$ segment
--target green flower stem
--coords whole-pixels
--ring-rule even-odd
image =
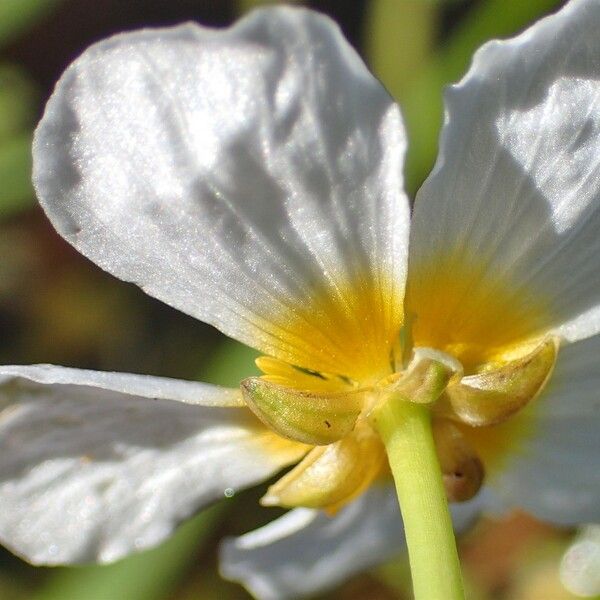
[[[408,548],[415,600],[464,600],[464,592],[453,528],[433,439],[429,409],[426,405],[413,403],[397,397],[392,397],[376,410],[371,421],[385,444],[399,500]]]

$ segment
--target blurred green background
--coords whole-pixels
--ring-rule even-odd
[[[210,327],[181,314],[144,295],[140,290],[106,275],[59,239],[36,204],[30,181],[30,146],[32,131],[54,83],[71,60],[93,41],[123,30],[195,20],[207,25],[226,25],[261,1],[145,0],[0,0],[0,364],[47,362],[86,368],[125,371],[194,379],[230,385],[254,372],[254,351],[230,341]],[[372,0],[331,0],[304,3],[333,17],[404,110],[411,142],[406,171],[410,194],[414,193],[434,163],[442,114],[442,88],[463,74],[475,49],[487,39],[511,35],[562,3],[553,0]],[[261,490],[250,490],[217,505],[187,523],[164,546],[106,567],[35,569],[0,548],[0,600],[141,600],[242,599],[250,597],[240,586],[222,581],[217,574],[216,549],[223,535],[240,534],[270,520],[278,512],[258,507]],[[461,553],[471,599],[561,600],[572,597],[559,586],[557,571],[560,555],[573,533],[549,527],[519,513],[499,522],[483,520],[461,540]],[[410,597],[406,557],[400,558],[356,578],[321,598],[382,600]]]

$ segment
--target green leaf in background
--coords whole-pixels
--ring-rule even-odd
[[[46,15],[63,0],[0,0],[0,45],[4,45],[19,35],[23,29],[27,27],[40,18]]]
[[[31,182],[31,130],[37,107],[37,90],[25,73],[15,66],[9,65],[0,65],[0,218],[13,214],[18,210],[32,206],[34,202],[34,194]]]
[[[242,379],[261,374],[253,361],[261,354],[257,351],[231,339],[225,339],[210,356],[207,361],[202,367],[198,377],[199,380],[209,383],[232,387],[237,387]]]
[[[13,214],[18,210],[34,205],[34,194],[31,182],[31,130],[36,112],[38,96],[35,86],[25,73],[14,65],[0,65],[0,218]]]
[[[15,65],[0,65],[0,143],[26,129],[31,129],[37,112],[38,96],[36,86],[24,72]]]
[[[34,205],[34,195],[31,183],[31,131],[36,110],[37,95],[34,84],[16,67],[3,64],[0,68],[0,218],[10,215],[21,209]],[[5,44],[18,36],[22,30],[52,10],[62,0],[0,0],[0,45]]]
[[[435,2],[420,0],[374,0],[367,4],[364,29],[365,52],[373,72],[384,84],[393,97],[398,98],[407,88],[411,80],[419,75],[419,71],[430,57],[437,33],[438,7]]]
[[[5,217],[23,208],[33,205],[35,197],[31,182],[31,145],[32,137],[30,131],[13,137],[0,144],[0,218]]]
[[[253,9],[263,6],[273,5],[283,3],[279,0],[237,0],[236,5],[236,12],[239,16]],[[302,0],[287,0],[284,4],[303,4]]]
[[[199,548],[210,538],[224,514],[228,501],[224,501],[206,510],[180,527],[174,536],[158,548],[132,556],[111,565],[101,566],[97,565],[59,569],[39,591],[31,596],[31,600],[162,600],[170,596],[186,571],[193,568]]]
[[[380,1],[384,14],[376,14],[370,21],[369,37],[392,38],[387,51],[384,44],[371,44],[373,54],[369,57],[375,66],[387,65],[380,73],[383,83],[392,91],[402,107],[409,135],[409,147],[406,170],[408,191],[414,193],[432,167],[437,151],[437,142],[443,114],[442,91],[444,86],[457,80],[464,74],[475,50],[486,41],[493,38],[510,36],[560,4],[559,0],[487,0],[477,4],[459,24],[451,36],[430,61],[417,67],[418,72],[404,90],[391,72],[393,64],[406,50],[400,39],[394,41],[389,23],[398,19],[398,13],[405,4],[414,5],[418,3],[413,0]],[[380,56],[388,51],[393,56]],[[421,0],[421,4],[430,4],[425,0]],[[439,9],[441,3],[434,3]]]

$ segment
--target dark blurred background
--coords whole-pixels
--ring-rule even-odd
[[[114,279],[75,252],[57,236],[37,206],[30,182],[30,137],[53,85],[67,65],[91,43],[114,33],[143,27],[162,26],[193,20],[210,26],[225,26],[255,6],[267,3],[248,0],[0,0],[0,364],[45,362],[96,369],[144,373],[233,385],[253,372],[254,351],[226,339],[219,332],[152,299],[133,286]],[[551,0],[362,0],[331,0],[302,3],[331,16],[403,108],[410,137],[410,148],[406,171],[409,190],[413,195],[434,162],[442,112],[441,91],[444,85],[461,77],[474,50],[487,39],[511,35],[562,3]],[[244,533],[280,513],[258,507],[261,490],[250,490],[220,504],[183,526],[174,538],[161,547],[106,567],[35,569],[0,548],[0,599],[84,600],[248,599],[242,587],[222,581],[217,574],[216,548],[223,535]],[[557,563],[573,532],[557,530],[518,513],[500,522],[483,519],[460,543],[468,588],[472,599],[557,600],[571,598],[558,584]],[[411,597],[405,556],[357,577],[322,598],[389,599]]]

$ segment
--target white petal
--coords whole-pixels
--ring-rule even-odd
[[[222,546],[220,563],[223,576],[240,582],[259,600],[283,600],[303,597],[333,587],[350,576],[391,558],[405,548],[404,534],[396,496],[392,485],[375,485],[333,518],[320,511],[308,509],[295,509],[264,527],[237,538],[225,540]],[[467,527],[479,511],[479,499],[452,507],[455,528],[459,531]]]
[[[233,389],[192,381],[187,381],[161,377],[114,372],[93,371],[44,364],[40,365],[0,366],[0,384],[5,384],[14,378],[22,379],[41,384],[53,384],[83,386],[153,399],[163,399],[203,406],[245,406],[239,389]]]
[[[600,332],[600,51],[600,4],[595,0],[574,0],[557,14],[544,19],[513,40],[489,42],[476,53],[471,69],[461,82],[446,92],[446,120],[441,139],[441,151],[436,167],[418,194],[411,235],[409,286],[417,293],[434,278],[451,283],[457,306],[447,309],[449,329],[458,330],[469,318],[471,331],[478,317],[476,308],[493,312],[486,319],[506,332],[498,337],[514,335],[517,330],[522,337],[552,328],[571,341]],[[465,265],[467,273],[445,274],[455,266]],[[430,317],[414,305],[418,320],[425,321]],[[498,292],[503,283],[507,287],[499,299]],[[529,321],[516,327],[514,319]],[[466,305],[473,309],[470,314],[463,313]],[[435,300],[444,303],[443,294]]]
[[[599,426],[600,420],[600,371],[598,367],[600,354],[600,335],[565,346],[559,353],[555,370],[546,390],[519,418],[529,420],[531,434],[521,442],[518,453],[513,455],[505,469],[492,478],[489,484],[506,505],[525,508],[538,517],[562,524],[575,524],[586,522],[600,521],[600,444]]]
[[[257,11],[228,30],[214,31],[190,24],[171,29],[145,31],[117,36],[91,47],[64,73],[47,107],[34,142],[34,180],[40,200],[57,230],[80,251],[117,277],[137,283],[150,294],[264,352],[307,367],[336,372],[352,370],[352,347],[366,353],[371,337],[384,336],[384,343],[374,344],[377,362],[389,362],[389,342],[400,324],[408,234],[408,204],[401,186],[405,136],[398,108],[328,18],[301,9],[277,8]],[[353,296],[366,290],[370,312],[380,316],[382,332],[353,317]],[[339,333],[340,314],[352,331]],[[324,307],[317,303],[320,296],[334,299]]]
[[[563,556],[560,567],[560,575],[561,583],[571,592],[579,597],[592,598],[600,595],[600,525],[594,524],[585,527],[579,534]]]
[[[0,540],[13,551],[34,563],[51,564],[97,560],[108,563],[130,552],[155,545],[169,535],[179,522],[205,505],[220,498],[228,487],[235,491],[261,481],[302,456],[303,448],[271,435],[246,409],[193,406],[160,398],[168,389],[182,398],[190,391],[184,381],[164,385],[165,380],[158,379],[157,394],[151,393],[150,378],[82,372],[79,379],[74,369],[27,367],[1,367],[0,372]]]

